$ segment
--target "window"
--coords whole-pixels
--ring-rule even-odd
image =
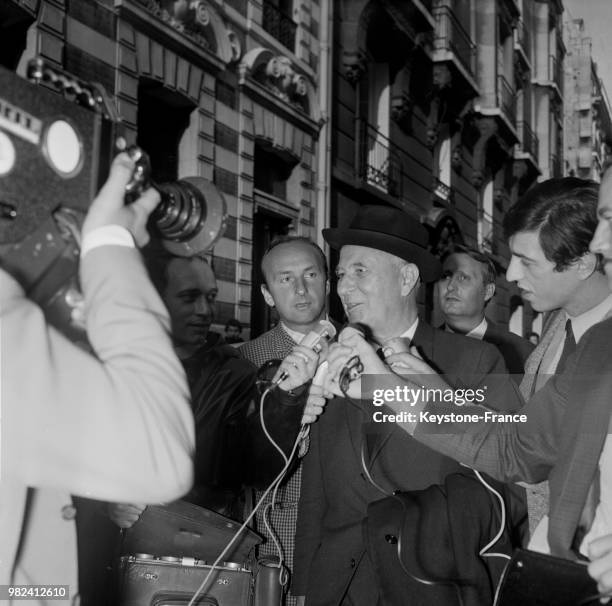
[[[195,106],[183,96],[155,83],[151,83],[145,80],[139,85],[138,98],[138,132],[137,137],[138,145],[148,152],[151,162],[153,180],[160,182],[177,180],[180,172],[179,160],[181,148],[187,141],[183,139],[190,126],[192,114]],[[188,137],[193,145],[197,145],[197,137],[192,137],[190,131]],[[192,149],[185,149],[185,156],[191,156]],[[191,161],[198,157],[195,153]]]

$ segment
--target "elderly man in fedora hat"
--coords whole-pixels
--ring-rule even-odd
[[[306,606],[328,606],[335,605],[368,606],[397,603],[386,595],[379,565],[373,558],[361,527],[370,504],[398,491],[416,491],[444,482],[446,476],[461,469],[453,461],[408,438],[392,424],[377,424],[372,421],[372,402],[337,397],[327,404],[324,415],[312,426],[310,452],[305,456],[296,537],[294,592]],[[440,276],[440,262],[427,251],[428,234],[417,219],[397,209],[378,206],[363,206],[348,229],[324,229],[323,236],[333,249],[341,249],[337,269],[338,293],[349,321],[361,325],[371,341],[384,348],[389,339],[404,338],[417,347],[422,356],[442,372],[470,378],[470,386],[479,387],[489,374],[506,372],[503,360],[493,345],[435,329],[418,317],[417,296],[421,281],[432,282]],[[436,603],[411,599],[406,594],[401,604]]]

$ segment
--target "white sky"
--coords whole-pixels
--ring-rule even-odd
[[[592,39],[593,60],[597,63],[598,73],[604,83],[609,99],[612,94],[612,0],[563,0],[564,9],[564,18],[582,18],[585,23],[585,34]]]

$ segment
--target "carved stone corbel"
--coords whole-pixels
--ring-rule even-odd
[[[356,85],[363,76],[366,70],[366,61],[365,54],[360,51],[355,52],[344,52],[342,61],[346,78],[351,85]]]
[[[473,158],[474,168],[471,179],[472,184],[475,188],[480,189],[484,182],[486,167],[486,149],[488,142],[498,133],[498,126],[494,118],[482,118],[476,121],[476,125],[480,133],[480,135],[474,147]]]

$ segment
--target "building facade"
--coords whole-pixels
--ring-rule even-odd
[[[523,334],[531,330],[534,316],[503,277],[510,253],[501,233],[501,218],[510,205],[536,181],[565,174],[593,175],[601,171],[610,138],[610,113],[581,27],[568,25],[564,42],[562,0],[132,0],[5,0],[0,6],[0,56],[3,64],[24,74],[26,60],[37,55],[83,79],[102,83],[114,98],[129,139],[137,142],[151,154],[155,178],[159,181],[194,175],[210,180],[225,197],[229,211],[228,228],[212,252],[220,287],[218,323],[235,316],[256,335],[269,328],[272,318],[259,293],[261,256],[272,237],[286,233],[309,235],[323,244],[320,231],[324,226],[346,226],[362,203],[391,205],[418,216],[429,230],[431,250],[440,255],[454,241],[491,253],[499,270],[498,293],[489,307],[488,316]],[[422,314],[435,323],[438,319],[433,287],[426,287],[421,298]],[[332,315],[343,317],[338,299],[331,295]]]
[[[315,234],[318,221],[325,221],[326,204],[324,187],[317,180],[321,116],[327,114],[319,99],[320,61],[327,61],[328,52],[319,34],[327,29],[329,10],[325,0],[4,0],[0,8],[0,56],[3,65],[24,75],[27,61],[36,55],[86,81],[99,82],[114,99],[129,143],[136,142],[150,154],[155,181],[170,181],[190,175],[202,177],[212,182],[225,198],[229,213],[228,228],[211,253],[219,283],[218,324],[233,316],[257,332],[267,329],[270,319],[259,293],[259,261],[271,238],[282,233]]]
[[[562,142],[563,73],[562,6],[558,0],[340,0],[336,3],[333,70],[332,225],[345,226],[361,203],[389,204],[418,215],[430,230],[430,248],[439,255],[454,241],[474,246],[493,255],[499,270],[498,293],[488,311],[491,318],[506,324],[514,312],[513,328],[521,333],[531,329],[531,314],[524,314],[513,289],[503,278],[509,255],[501,234],[501,218],[509,206],[535,181],[558,173]],[[423,312],[436,323],[435,297],[431,288],[422,297]]]
[[[567,49],[565,65],[565,122],[564,155],[567,173],[582,178],[592,179],[599,182],[612,148],[612,124],[609,100],[604,86],[597,72],[597,66],[593,59],[591,41],[585,30],[584,23],[580,18],[565,22],[565,42]]]

